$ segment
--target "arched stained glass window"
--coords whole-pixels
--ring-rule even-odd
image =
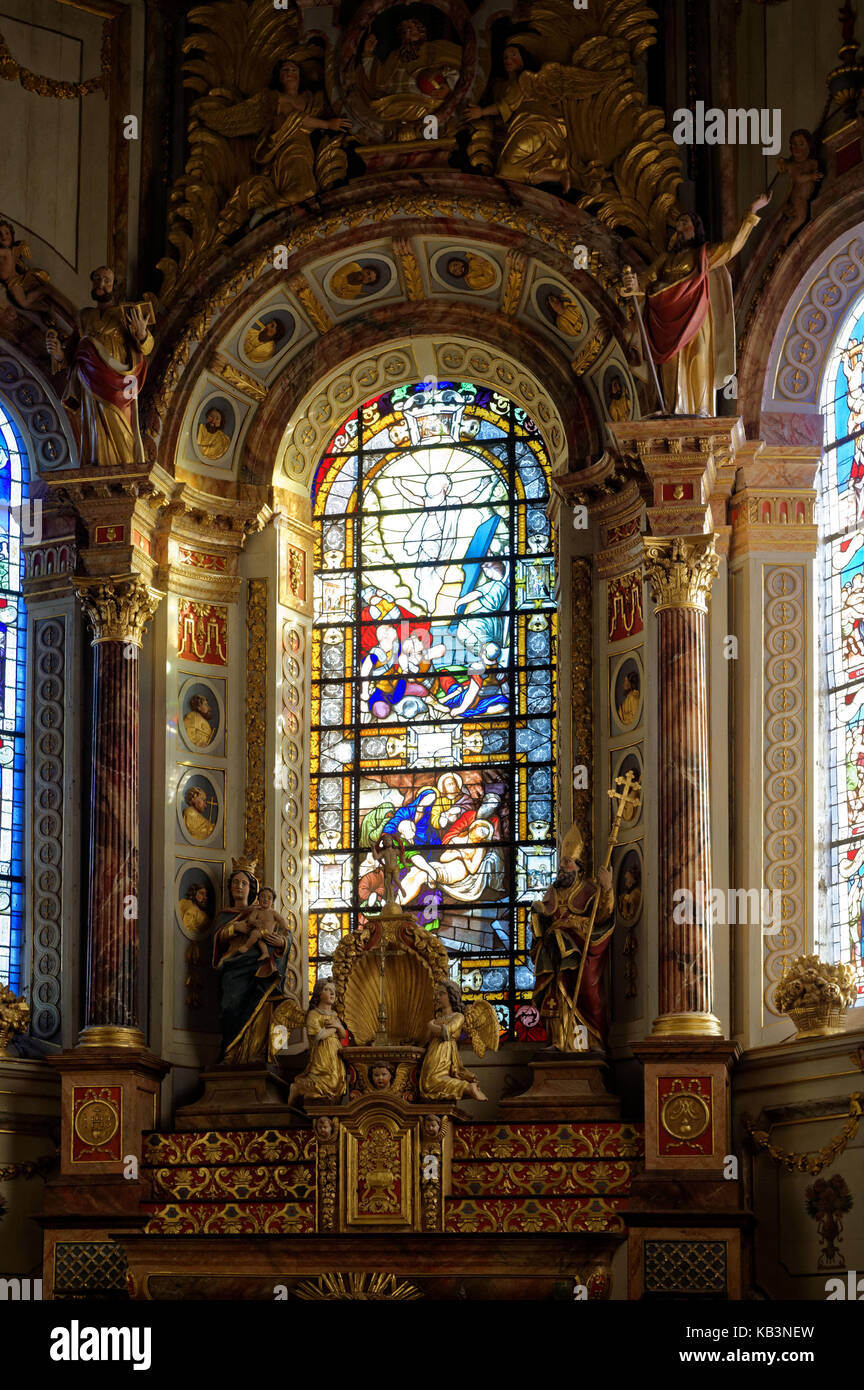
[[[864,972],[861,968],[864,924],[864,377],[864,298],[849,312],[841,328],[825,375],[821,407],[825,417],[825,449],[820,474],[819,501],[823,564],[823,633],[827,708],[829,835],[826,883],[828,902],[828,952],[834,962],[853,962],[859,966],[859,999],[864,995]]]
[[[446,946],[466,997],[484,995],[497,1010],[503,1030],[523,1036],[531,1020],[530,904],[554,878],[556,616],[553,538],[548,517],[549,467],[545,445],[534,422],[508,398],[466,382],[401,386],[369,402],[346,419],[319,465],[312,487],[316,525],[310,852],[310,975],[328,974],[337,940],[382,905],[383,877],[370,851],[382,835],[393,835],[400,862],[399,897]]]
[[[26,502],[28,474],[26,454],[18,431],[0,401],[0,702],[0,894],[0,981],[7,982],[13,990],[20,990],[23,937],[23,842],[24,820],[25,640],[26,628],[21,590],[23,560],[21,546],[22,504]]]

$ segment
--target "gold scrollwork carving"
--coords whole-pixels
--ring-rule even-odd
[[[657,611],[673,608],[693,608],[707,614],[711,586],[719,568],[719,558],[715,551],[715,539],[713,535],[702,536],[663,538],[643,537],[645,569]]]

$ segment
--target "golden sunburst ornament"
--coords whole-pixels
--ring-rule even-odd
[[[306,1280],[295,1287],[294,1296],[306,1300],[363,1300],[367,1301],[416,1300],[423,1298],[421,1291],[411,1284],[397,1279],[395,1275],[382,1273],[362,1274],[352,1273],[346,1276],[341,1274],[322,1274],[315,1280]]]

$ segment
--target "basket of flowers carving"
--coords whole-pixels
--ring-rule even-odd
[[[774,991],[773,1002],[778,1011],[790,1017],[795,1024],[798,1037],[818,1037],[842,1033],[845,1028],[845,1014],[857,997],[857,970],[850,964],[829,964],[820,960],[816,954],[795,957],[786,965],[783,976]]]

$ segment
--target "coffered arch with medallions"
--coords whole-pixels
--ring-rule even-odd
[[[646,398],[632,310],[616,293],[620,254],[617,238],[593,219],[533,189],[518,189],[505,204],[493,199],[480,179],[476,197],[465,196],[463,176],[455,193],[447,176],[429,173],[422,193],[413,175],[394,175],[391,181],[406,187],[347,205],[338,192],[322,197],[322,215],[313,222],[292,213],[250,233],[233,251],[232,265],[214,276],[202,302],[169,302],[145,418],[150,456],[220,494],[265,478],[263,421],[271,414],[274,400],[289,414],[311,377],[320,377],[362,348],[383,346],[387,341],[423,335],[467,337],[536,364],[539,377],[559,382],[561,399],[574,398],[568,446],[584,458],[602,452],[610,376],[619,375],[634,416],[640,415]],[[209,421],[214,426],[216,458],[202,457],[199,439],[210,406],[222,415]]]

